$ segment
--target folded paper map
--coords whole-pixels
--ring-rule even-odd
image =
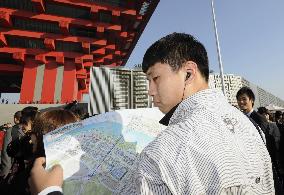
[[[96,194],[109,194],[116,193],[120,185],[127,180],[135,169],[139,154],[165,127],[158,122],[164,116],[157,108],[141,108],[139,109],[130,109],[120,110],[98,115],[76,123],[69,124],[55,130],[44,136],[44,142],[47,164],[47,168],[51,167],[55,164],[59,164],[63,167],[64,173],[64,181],[63,190],[65,195],[71,195],[83,194],[87,195]]]

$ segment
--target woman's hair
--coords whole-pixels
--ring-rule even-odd
[[[30,121],[31,122],[33,123],[37,114],[39,113],[38,110],[38,108],[37,107],[27,106],[29,107],[25,107],[21,112],[20,123],[21,124],[27,125]]]
[[[41,153],[38,155],[42,156],[44,151],[43,142],[43,135],[56,129],[67,124],[77,122],[78,118],[75,114],[70,111],[66,110],[49,110],[51,111],[46,111],[39,114],[37,116],[34,121],[33,127],[32,129],[32,133],[35,134],[37,141],[36,153]]]
[[[17,111],[14,115],[14,119],[15,118],[20,121],[20,119],[22,116],[22,112],[21,111]]]
[[[72,123],[78,121],[78,119],[76,115],[70,111],[66,110],[49,110],[51,111],[46,111],[41,113],[36,117],[34,121],[33,132],[40,132],[44,134],[45,134],[57,128],[66,124]]]

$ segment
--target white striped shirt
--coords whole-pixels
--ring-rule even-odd
[[[274,187],[272,169],[270,158],[265,146],[262,141],[259,134],[253,125],[245,115],[235,108],[231,106],[221,92],[215,89],[206,89],[195,94],[182,101],[175,111],[170,120],[169,125],[165,130],[158,135],[156,139],[147,146],[140,155],[140,161],[138,162],[137,169],[127,183],[120,187],[119,194],[172,194],[176,195],[187,194],[228,194],[232,195],[251,194],[274,194]]]

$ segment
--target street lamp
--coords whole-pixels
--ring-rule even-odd
[[[218,57],[220,73],[221,80],[222,86],[222,90],[225,96],[226,96],[224,80],[223,69],[223,65],[221,56],[221,52],[220,48],[218,35],[216,21],[214,7],[214,0],[211,0],[211,4],[213,19],[215,34],[216,42]]]

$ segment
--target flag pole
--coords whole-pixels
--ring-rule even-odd
[[[222,86],[222,90],[225,96],[226,96],[225,86],[224,81],[223,69],[223,65],[222,60],[220,47],[219,42],[217,27],[216,22],[214,6],[214,0],[211,0],[211,4],[213,19],[215,34],[216,42],[218,57],[220,73],[221,80]]]

